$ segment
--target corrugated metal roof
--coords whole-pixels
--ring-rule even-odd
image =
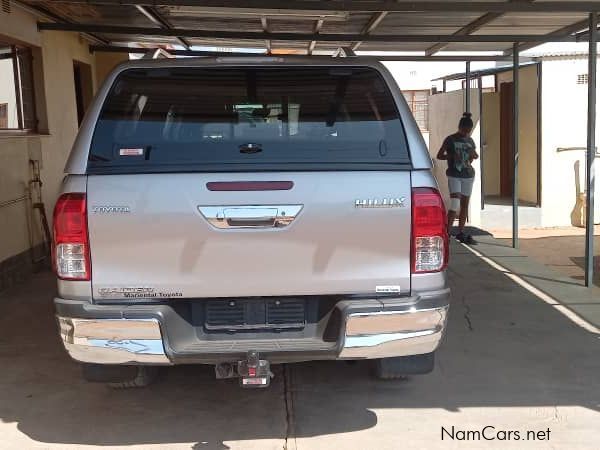
[[[257,9],[244,6],[245,2],[238,1],[224,2],[201,2],[153,1],[149,2],[76,0],[22,0],[20,3],[52,13],[58,22],[64,21],[72,24],[147,27],[147,32],[135,34],[120,32],[94,32],[95,36],[107,43],[118,44],[137,42],[172,45],[180,43],[176,36],[152,36],[152,30],[161,27],[140,11],[140,5],[156,5],[150,8],[172,28],[190,30],[243,32],[260,33],[267,31],[273,33],[314,33],[319,20],[323,20],[319,34],[343,34],[387,36],[391,35],[444,36],[455,34],[468,34],[460,30],[487,15],[485,11],[452,10],[452,5],[463,3],[450,0],[438,0],[435,4],[448,4],[451,10],[429,11],[418,11],[419,6],[428,2],[406,2],[414,7],[415,11],[390,12],[371,30],[369,25],[379,13],[376,9],[378,4],[385,6],[391,2],[375,0],[368,3],[370,11],[343,11],[343,6],[366,2],[342,2],[334,3],[307,1],[292,3],[301,5],[306,4],[306,9],[289,9],[288,2],[264,2],[279,7],[274,9]],[[500,13],[490,16],[471,31],[472,35],[546,35],[578,22],[586,21],[587,14],[583,12],[540,13],[533,11]],[[194,37],[189,36],[185,39],[193,45],[242,48],[266,48],[266,39],[215,38],[207,35]],[[396,42],[392,41],[362,42],[359,49],[374,51],[424,51],[435,44],[424,37],[422,42]],[[511,42],[457,42],[445,45],[442,40],[444,50],[463,51],[508,51],[512,46]],[[271,49],[302,48],[308,49],[310,40],[282,40],[275,37],[270,41]],[[319,50],[334,50],[340,46],[355,46],[357,41],[317,42],[315,48]],[[329,11],[317,10],[324,4],[339,5],[339,9]],[[216,3],[238,6],[236,8],[199,6]],[[500,3],[489,0],[490,5]]]

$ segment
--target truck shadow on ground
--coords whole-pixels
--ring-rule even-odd
[[[245,441],[244,447],[279,448],[286,436],[309,437],[365,430],[378,426],[382,416],[401,422],[403,417],[422,415],[423,427],[440,425],[429,423],[426,410],[437,409],[458,423],[462,409],[477,407],[487,408],[576,406],[600,412],[600,365],[598,336],[579,327],[464,249],[455,247],[449,275],[454,292],[447,337],[438,355],[435,372],[405,381],[379,381],[370,376],[370,363],[314,362],[289,365],[285,381],[282,366],[275,366],[276,376],[268,390],[241,390],[235,381],[215,381],[212,367],[186,366],[167,368],[165,379],[147,389],[119,391],[81,381],[78,365],[68,360],[57,339],[52,313],[53,280],[49,274],[36,275],[31,282],[0,296],[0,427],[5,441],[22,447],[26,441],[20,433],[40,443],[100,445],[104,446],[185,443],[196,449],[227,449],[230,442]],[[14,434],[9,424],[16,424],[18,432]],[[399,424],[398,436],[404,431]]]

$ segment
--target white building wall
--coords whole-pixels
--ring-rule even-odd
[[[585,149],[587,136],[587,84],[577,84],[577,75],[587,74],[587,59],[566,59],[544,60],[542,68],[542,212],[542,226],[568,226],[576,223],[581,214],[580,202],[577,194],[585,191],[585,151],[581,150],[560,152],[558,148],[580,147]],[[600,185],[598,164],[596,164],[596,186],[595,195],[597,199],[595,210],[595,223],[600,223]],[[596,132],[596,143],[600,145],[598,126]]]

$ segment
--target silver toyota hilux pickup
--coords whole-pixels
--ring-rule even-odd
[[[225,57],[129,61],[117,67],[101,87],[85,118],[65,169],[66,175],[53,217],[53,258],[58,279],[58,294],[55,304],[61,339],[71,358],[83,363],[85,379],[121,386],[142,386],[150,382],[159,365],[214,364],[217,378],[239,377],[241,386],[268,386],[272,374],[269,364],[317,360],[373,360],[376,375],[383,379],[430,372],[445,327],[450,295],[446,277],[448,242],[445,208],[432,172],[432,164],[424,140],[393,77],[379,62],[361,58]]]

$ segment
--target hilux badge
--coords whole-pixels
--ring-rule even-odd
[[[355,200],[355,208],[387,208],[404,207],[405,198],[403,197],[395,198],[385,198],[377,199],[379,198],[371,199],[359,199]]]

